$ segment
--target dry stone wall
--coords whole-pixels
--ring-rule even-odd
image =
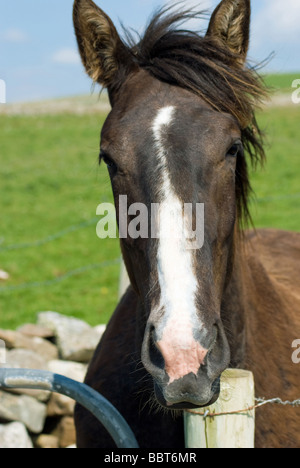
[[[79,382],[83,382],[87,369],[88,364],[105,330],[105,324],[94,327],[89,326],[86,322],[72,317],[67,317],[55,312],[42,312],[38,314],[36,324],[27,324],[16,330],[0,330],[0,341],[2,348],[0,367],[44,370],[63,375]],[[63,448],[75,446],[74,408],[75,402],[66,396],[42,390],[5,390],[0,388],[0,448]]]

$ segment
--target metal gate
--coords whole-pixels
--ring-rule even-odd
[[[60,375],[45,371],[35,370],[13,369],[0,369],[0,388],[9,389],[17,388],[20,389],[32,389],[45,390],[62,394],[67,396],[73,399],[92,413],[106,429],[113,439],[118,448],[139,448],[137,441],[130,427],[118,411],[110,402],[97,392],[85,384],[73,380]]]

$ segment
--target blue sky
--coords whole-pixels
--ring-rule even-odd
[[[7,89],[7,102],[28,101],[88,93],[91,88],[90,80],[86,77],[79,59],[72,23],[72,8],[73,0],[0,0],[0,79],[5,80]],[[252,33],[250,58],[256,61],[261,61],[274,51],[276,54],[271,63],[267,66],[267,70],[281,72],[300,71],[300,0],[252,0]],[[97,0],[96,3],[110,16],[118,27],[121,20],[125,25],[141,31],[153,9],[164,4],[164,0]],[[218,0],[185,0],[186,5],[203,5],[212,9],[218,4]]]

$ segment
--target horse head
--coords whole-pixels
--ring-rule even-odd
[[[112,109],[102,129],[100,157],[108,166],[116,207],[120,205],[120,195],[126,195],[130,206],[139,203],[146,207],[148,226],[154,223],[152,206],[156,207],[156,235],[121,238],[121,248],[132,285],[140,301],[139,327],[142,363],[153,379],[157,400],[167,408],[180,408],[209,405],[218,398],[220,375],[231,363],[230,337],[226,334],[223,317],[224,298],[232,276],[239,221],[248,214],[247,200],[250,189],[246,153],[252,162],[263,157],[260,134],[254,115],[254,101],[262,95],[262,85],[257,75],[245,65],[249,42],[250,0],[223,0],[213,13],[205,37],[174,27],[191,16],[188,12],[173,13],[167,9],[157,15],[149,25],[144,36],[135,44],[129,36],[125,44],[109,17],[90,0],[75,0],[74,21],[81,58],[89,76],[108,90]],[[193,227],[197,227],[196,207],[204,204],[203,242],[198,247],[186,233],[189,218]],[[193,208],[188,216],[184,209],[186,203]],[[126,214],[127,224],[133,216]]]

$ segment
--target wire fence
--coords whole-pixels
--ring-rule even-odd
[[[0,287],[0,294],[11,293],[29,289],[34,289],[48,287],[61,283],[70,278],[93,270],[106,268],[111,266],[120,265],[121,261],[120,257],[112,260],[89,264],[75,269],[70,270],[58,277],[46,280],[38,281]],[[0,254],[5,253],[33,248],[38,248],[63,238],[69,235],[96,224],[100,217],[93,217],[91,219],[69,226],[64,229],[46,237],[29,242],[25,242],[6,245],[0,242]],[[274,405],[289,406],[295,408],[300,408],[300,398],[293,401],[284,401],[279,398],[268,399],[260,398],[256,398],[253,406],[232,412],[220,413],[212,413],[208,410],[204,412],[196,410],[186,410],[190,413],[202,416],[204,419],[237,414],[247,414],[256,409],[270,404]],[[279,196],[273,197],[255,198],[254,202],[262,203],[290,199],[300,199],[300,193]]]
[[[84,266],[83,267],[68,271],[68,272],[58,277],[49,280],[33,282],[25,283],[13,286],[0,287],[0,293],[4,293],[9,292],[18,291],[37,288],[46,287],[52,286],[60,283],[71,277],[97,269],[101,269],[107,267],[119,264],[121,264],[121,258],[116,259],[99,263],[96,263]]]
[[[15,292],[30,289],[34,289],[48,287],[58,284],[70,278],[96,269],[100,269],[116,265],[121,264],[121,258],[114,258],[116,259],[85,265],[75,269],[70,270],[63,274],[55,278],[39,281],[22,283],[17,285],[1,286],[0,289],[0,294]],[[0,254],[15,251],[41,247],[55,241],[74,233],[94,225],[99,221],[99,217],[94,217],[90,219],[70,226],[53,234],[34,241],[12,244],[1,246],[0,242]]]
[[[96,263],[89,264],[69,271],[59,277],[46,280],[24,283],[16,285],[4,286],[0,287],[0,294],[31,289],[49,287],[58,284],[70,278],[96,269],[100,269],[120,264],[120,257],[112,260]],[[96,224],[100,217],[93,217],[91,219],[77,223],[46,237],[32,241],[5,245],[1,245],[1,239],[0,242],[0,254],[4,253],[33,248],[38,248],[63,238],[69,235]],[[261,203],[291,199],[300,199],[300,193],[296,193],[294,194],[256,198],[253,202]]]
[[[293,194],[288,194],[284,195],[272,196],[261,197],[253,200],[255,202],[261,203],[266,202],[272,202],[276,201],[287,200],[300,199],[300,193],[297,193]]]
[[[44,238],[30,242],[28,242],[13,244],[1,247],[0,243],[0,253],[38,247],[40,247],[64,237],[70,234],[78,231],[85,228],[89,227],[97,222],[99,219],[98,217],[94,217],[89,220],[76,224],[70,226],[62,230]]]
[[[293,401],[284,401],[280,398],[267,399],[263,398],[255,398],[256,404],[250,407],[243,409],[230,412],[223,412],[217,413],[213,412],[211,413],[208,409],[204,412],[199,411],[195,410],[186,410],[186,412],[200,416],[203,416],[203,419],[224,416],[242,414],[247,414],[252,411],[256,409],[269,404],[273,404],[292,407],[296,408],[300,408],[300,398]]]

